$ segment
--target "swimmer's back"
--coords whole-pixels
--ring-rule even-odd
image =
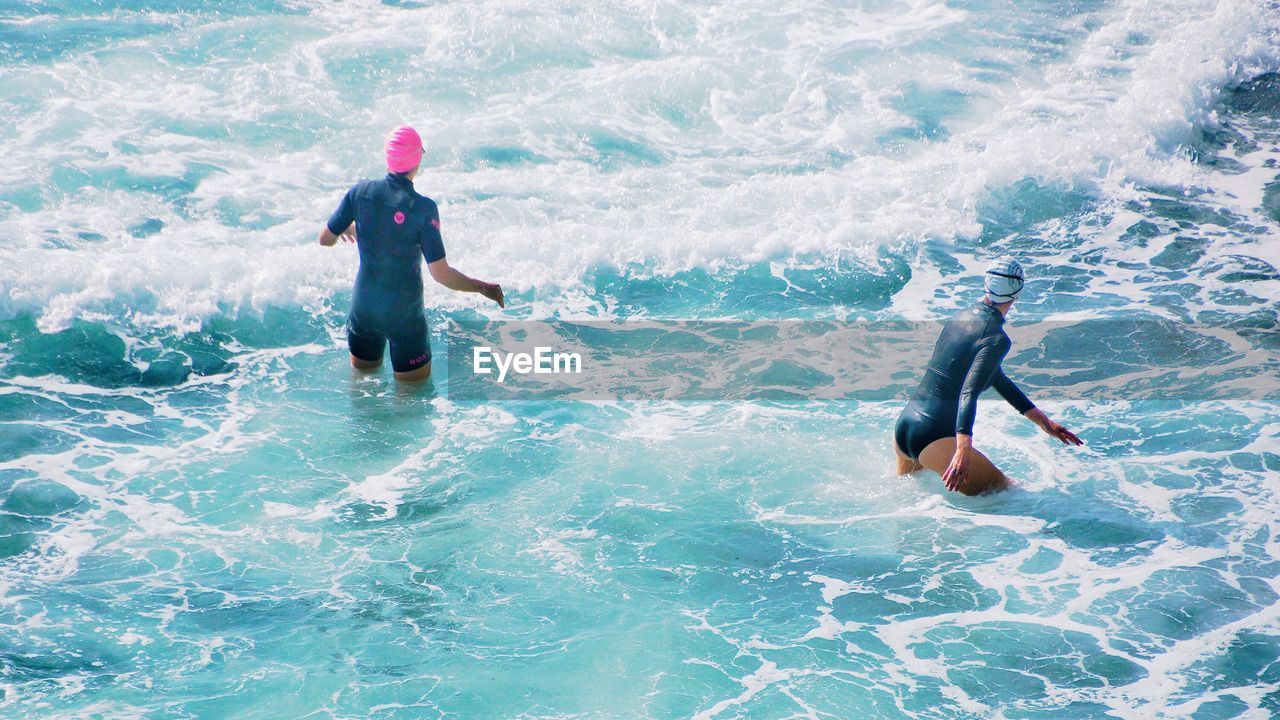
[[[981,348],[988,347],[1002,359],[1012,344],[1002,328],[1003,319],[999,312],[985,305],[976,305],[960,312],[945,323],[926,368],[925,374],[914,395],[921,399],[949,399],[953,402],[958,399],[976,356]]]
[[[1000,364],[1012,345],[1003,328],[1004,316],[991,305],[980,303],[957,314],[945,324],[923,377],[909,404],[921,415],[951,426],[954,433],[971,434],[976,411],[977,396],[990,387],[994,387],[1011,404],[1023,411],[1032,407],[1031,403],[1002,371]]]
[[[380,315],[385,313],[422,312],[422,257],[429,263],[445,258],[440,229],[438,207],[434,201],[415,192],[411,181],[396,173],[389,173],[384,179],[361,181],[350,189],[327,224],[331,232],[339,233],[355,222],[360,261],[352,303],[352,313],[356,315]]]

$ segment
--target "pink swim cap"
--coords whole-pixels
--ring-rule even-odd
[[[420,136],[411,126],[405,125],[394,130],[388,137],[385,144],[386,163],[389,170],[398,173],[409,172],[417,167],[423,154],[423,145]]]

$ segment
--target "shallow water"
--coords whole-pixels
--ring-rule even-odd
[[[0,5],[0,506],[0,715],[23,717],[563,717],[1260,718],[1280,715],[1280,447],[1277,303],[1280,298],[1280,12],[1272,2],[1011,2],[569,3],[63,2]],[[975,299],[980,269],[998,253],[1019,256],[1031,279],[1011,318],[1012,362],[1055,366],[1080,382],[1133,376],[1133,392],[1033,394],[1035,401],[1087,440],[1080,451],[1052,445],[992,396],[982,404],[975,442],[1019,481],[1017,491],[975,499],[945,494],[936,476],[892,477],[889,436],[901,399],[492,401],[450,399],[446,364],[426,390],[398,390],[387,374],[352,377],[342,340],[356,253],[314,246],[314,233],[354,178],[377,175],[380,137],[402,121],[423,130],[429,153],[416,187],[440,203],[448,257],[464,271],[508,287],[506,314],[433,287],[425,295],[438,357],[451,320],[936,320]],[[1180,353],[1154,336],[1080,332],[1046,358],[1035,328],[1089,318],[1217,338],[1228,351]]]

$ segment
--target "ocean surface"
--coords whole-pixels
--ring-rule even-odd
[[[194,0],[0,0],[0,718],[1273,718],[1280,712],[1280,10],[1274,0],[705,0],[689,2]],[[438,359],[450,321],[936,321],[978,299],[982,268],[1000,254],[1019,257],[1030,281],[1010,317],[1011,361],[1035,362],[1037,326],[1120,321],[1216,339],[1208,351],[1184,353],[1161,336],[1082,331],[1067,345],[1078,392],[1028,392],[1088,444],[1079,450],[1055,444],[992,395],[982,401],[974,443],[1018,481],[1015,491],[973,499],[945,492],[936,474],[892,475],[891,426],[924,358],[900,357],[897,390],[883,397],[451,400],[445,362],[427,388],[397,389],[389,371],[358,377],[348,368],[343,329],[357,260],[352,246],[317,247],[319,226],[356,179],[381,176],[381,138],[402,122],[422,131],[428,151],[416,188],[439,202],[448,257],[458,269],[507,288],[508,310],[430,284],[424,296]],[[1089,394],[1095,370],[1146,389]]]

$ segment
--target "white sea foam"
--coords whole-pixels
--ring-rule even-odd
[[[281,19],[272,43],[261,42],[251,18],[199,23],[54,62],[1,69],[6,98],[23,116],[4,136],[7,156],[0,192],[40,197],[34,210],[11,205],[1,217],[0,313],[38,313],[45,329],[58,329],[79,316],[128,303],[143,323],[178,324],[219,312],[288,303],[313,308],[350,284],[355,258],[349,248],[314,248],[314,234],[348,181],[377,172],[378,137],[394,123],[410,119],[425,129],[432,152],[418,187],[440,200],[450,256],[460,267],[539,294],[574,288],[592,267],[639,264],[663,273],[694,267],[714,268],[809,253],[858,257],[885,243],[922,238],[969,238],[977,231],[975,208],[989,193],[1027,176],[1122,195],[1135,183],[1212,186],[1220,178],[1193,165],[1178,149],[1218,119],[1212,110],[1219,88],[1277,65],[1275,13],[1246,0],[1152,3],[1133,0],[1099,13],[1092,33],[1081,29],[1061,57],[1027,65],[1024,76],[989,81],[960,58],[901,52],[958,32],[982,38],[976,17],[936,1],[878,11],[832,11],[832,16],[737,4],[689,10],[643,3],[607,17],[588,8],[564,26],[545,23],[544,6],[488,3],[402,8],[369,3],[308,5],[313,14]],[[892,106],[911,87],[965,92],[982,114],[960,112],[943,121],[951,136],[886,156],[874,138],[915,121]],[[256,41],[240,65],[197,63],[183,53],[220,53],[232,33]],[[517,147],[545,159],[537,164],[487,164],[466,158],[484,146]],[[181,206],[139,187],[161,181],[193,182]],[[1236,177],[1234,195],[1247,205],[1257,198],[1260,174]],[[429,303],[458,308],[467,300],[431,292]],[[970,51],[993,59],[1019,49],[975,46]],[[128,229],[157,220],[165,227],[138,239]],[[844,55],[868,53],[867,61],[841,70]],[[832,166],[831,152],[850,158]]]
[[[737,3],[686,8],[642,1],[611,10],[490,2],[403,8],[370,2],[301,4],[313,14],[279,19],[268,41],[257,20],[193,18],[170,31],[39,65],[0,67],[1,143],[0,190],[0,317],[33,312],[48,331],[82,318],[193,329],[210,315],[281,305],[322,311],[352,282],[353,249],[317,249],[313,233],[352,177],[377,173],[377,144],[384,129],[408,118],[426,130],[432,155],[418,187],[441,200],[451,258],[464,269],[533,292],[533,314],[614,314],[616,302],[580,285],[597,266],[645,275],[764,261],[789,288],[797,254],[865,258],[882,245],[928,237],[965,240],[977,232],[978,204],[1025,176],[1098,194],[1098,224],[1078,229],[1050,220],[1036,228],[1048,247],[1061,231],[1085,235],[1072,253],[1102,252],[1111,265],[1084,290],[1132,306],[1152,287],[1143,267],[1173,243],[1173,220],[1145,248],[1121,239],[1152,185],[1213,192],[1208,201],[1255,220],[1275,152],[1265,147],[1240,159],[1247,172],[1229,176],[1191,163],[1179,147],[1216,122],[1214,96],[1224,85],[1276,67],[1274,9],[1241,1],[1124,2],[1052,28],[1057,44],[983,46],[982,14],[927,0],[874,11]],[[280,637],[186,623],[198,594],[217,596],[222,610],[259,592],[274,601],[311,597],[346,618],[402,610],[413,640],[450,635],[452,663],[483,646],[489,599],[553,626],[558,606],[518,596],[523,584],[592,592],[559,600],[667,633],[681,609],[718,649],[688,643],[691,663],[723,672],[694,711],[707,718],[759,712],[761,699],[784,695],[815,717],[805,685],[816,677],[880,689],[899,708],[930,680],[958,712],[1001,714],[960,687],[929,633],[1014,621],[1078,633],[1147,674],[1123,686],[1047,688],[1051,702],[1100,702],[1119,715],[1181,716],[1230,691],[1260,715],[1266,687],[1228,688],[1189,702],[1166,691],[1197,686],[1192,672],[1247,631],[1276,632],[1274,603],[1181,639],[1135,631],[1133,615],[1098,611],[1129,591],[1162,597],[1155,574],[1192,567],[1265,600],[1243,565],[1280,557],[1274,472],[1240,469],[1225,455],[1276,453],[1280,428],[1262,402],[1230,408],[1253,433],[1227,449],[1107,443],[1104,451],[1070,450],[1019,435],[1016,414],[983,404],[981,447],[1016,472],[1022,490],[995,500],[950,497],[928,472],[912,481],[888,477],[890,402],[829,409],[764,404],[610,407],[594,426],[436,400],[377,426],[404,428],[429,413],[424,444],[400,451],[370,439],[357,463],[323,458],[332,438],[351,429],[324,412],[387,390],[382,377],[352,383],[351,398],[288,382],[284,373],[328,349],[304,344],[285,351],[237,352],[235,372],[169,389],[103,389],[50,376],[7,378],[0,393],[83,413],[28,425],[73,437],[73,449],[33,453],[0,463],[6,474],[57,481],[87,500],[0,571],[0,605],[22,617],[29,637],[53,626],[31,595],[119,553],[139,561],[144,600],[118,595],[129,622],[100,631],[126,647],[145,645],[175,677],[216,665],[240,672],[224,659]],[[954,588],[943,570],[889,590],[841,566],[881,534],[904,545],[899,562],[908,576],[937,558],[1000,600],[992,607],[848,619],[855,592],[908,605]],[[1061,493],[1160,529],[1128,560],[1080,545],[1043,512]],[[1042,400],[1084,434],[1156,437],[1185,418],[1220,415],[1215,405],[1141,416],[1131,405]],[[969,93],[930,142],[884,143],[878,139],[918,123],[903,102],[912,92]],[[936,290],[957,268],[922,257],[893,309],[921,317],[947,302]],[[757,569],[660,546],[694,522],[691,540],[729,548],[738,535],[704,538],[726,528],[766,541],[741,550],[777,565]],[[1198,544],[1170,531],[1196,493],[1238,501],[1211,542]],[[384,522],[418,492],[485,499],[451,506],[444,523]],[[156,444],[102,439],[95,430],[129,430],[162,420],[191,432]],[[450,598],[440,616],[422,620],[418,601],[382,601],[390,583]],[[1222,234],[1201,263],[1238,253],[1276,260],[1257,238]],[[994,557],[981,543],[947,546],[945,532],[975,530],[1015,545]],[[810,604],[788,638],[768,610],[794,597]],[[299,397],[309,422],[274,428],[273,403]],[[739,614],[721,594],[740,584],[770,597]],[[659,590],[610,569],[614,563],[684,581]],[[484,147],[530,152],[529,163],[484,159]],[[638,634],[660,669],[662,641],[687,636]],[[600,473],[631,463],[622,486],[601,489]],[[1225,310],[1210,279],[1200,285],[1200,307]],[[893,651],[864,671],[867,638]],[[508,571],[511,559],[546,568],[533,580]],[[1244,358],[1227,369],[1261,366],[1245,344],[1225,337]],[[475,300],[431,292],[428,302],[452,309]],[[840,358],[830,347],[806,347],[822,368]],[[957,266],[975,273],[982,259],[957,252]],[[471,523],[460,542],[438,528]],[[297,558],[278,584],[261,578]],[[1274,299],[1276,282],[1260,281],[1251,289]],[[724,580],[702,596],[690,580]],[[403,570],[415,578],[388,582],[379,573]],[[910,532],[939,532],[915,549]],[[3,703],[27,690],[5,683]],[[220,492],[233,508],[204,505]]]

